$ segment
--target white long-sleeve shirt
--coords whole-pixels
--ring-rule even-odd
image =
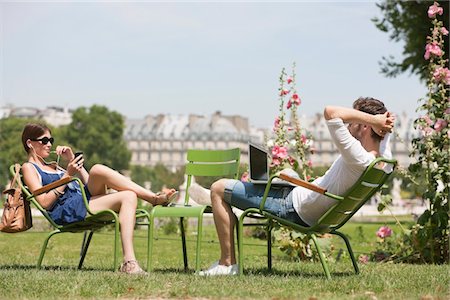
[[[340,154],[325,174],[312,182],[314,184],[324,188],[329,192],[334,194],[341,195],[345,193],[359,178],[362,175],[366,168],[375,158],[373,154],[365,150],[359,141],[352,136],[340,118],[336,118],[327,121],[327,125],[333,141],[337,148]],[[302,220],[311,226],[315,225],[322,215],[332,206],[336,203],[336,200],[330,198],[302,187],[296,187],[293,191],[293,202],[294,208]]]

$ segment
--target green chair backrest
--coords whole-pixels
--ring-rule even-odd
[[[319,220],[317,226],[323,227],[327,227],[333,230],[337,229],[344,225],[359,209],[363,205],[381,188],[395,168],[397,161],[380,157],[373,161],[355,184],[347,192],[337,204],[333,207],[323,216]]]
[[[188,176],[187,181],[185,201],[185,205],[188,205],[189,197],[188,190],[191,184],[192,176],[220,176],[237,179],[240,160],[240,148],[233,148],[235,149],[221,150],[188,150],[187,155],[187,161],[185,173]]]

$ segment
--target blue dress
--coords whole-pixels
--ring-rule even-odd
[[[51,208],[47,209],[50,217],[56,224],[61,225],[81,221],[85,219],[87,211],[83,201],[80,185],[76,182],[71,182],[65,187],[64,194],[60,196]],[[43,186],[59,180],[65,173],[61,171],[49,172],[41,169],[38,165],[32,163],[38,172],[41,178],[41,182]],[[84,188],[86,196],[89,202],[91,196],[86,186]]]

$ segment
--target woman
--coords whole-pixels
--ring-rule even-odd
[[[67,170],[55,165],[47,164],[44,159],[49,156],[54,140],[48,127],[41,124],[27,124],[23,130],[22,137],[23,146],[28,155],[28,162],[24,163],[22,170],[24,180],[31,192],[35,191],[43,186],[62,178],[74,176],[79,177],[84,184],[84,189],[89,202],[89,208],[94,213],[107,209],[113,210],[119,213],[119,217],[123,252],[123,262],[118,270],[128,274],[145,274],[136,260],[133,245],[133,234],[135,222],[135,215],[138,197],[154,205],[163,204],[168,204],[170,199],[178,193],[173,189],[156,194],[142,187],[115,171],[103,165],[96,164],[91,168],[89,174],[83,166],[84,159],[82,155],[76,157],[70,147],[64,146],[56,146],[57,155],[68,161]],[[82,199],[80,187],[75,181],[35,197],[37,201],[48,211],[51,218],[58,224],[65,224],[83,220],[86,215],[86,209]],[[107,187],[117,191],[116,193],[106,194]]]

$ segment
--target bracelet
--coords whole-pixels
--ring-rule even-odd
[[[54,190],[53,188],[53,191],[57,197],[59,197],[65,194],[63,193],[65,192],[62,193],[55,188]]]

